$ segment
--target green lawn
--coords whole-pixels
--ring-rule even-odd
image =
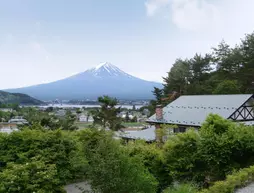
[[[81,129],[87,128],[91,125],[93,124],[91,123],[87,123],[79,122],[74,123],[77,124],[75,125],[79,127],[79,129]]]

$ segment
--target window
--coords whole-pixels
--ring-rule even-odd
[[[174,133],[182,133],[186,131],[186,128],[184,127],[177,127],[179,128],[174,128]]]

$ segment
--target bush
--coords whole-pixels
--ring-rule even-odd
[[[56,193],[65,192],[61,185],[57,175],[57,171],[54,164],[46,164],[41,161],[33,160],[32,161],[24,164],[9,163],[4,171],[0,173],[0,192],[9,193],[30,193],[34,192],[45,193]]]
[[[199,192],[202,193],[216,193],[220,192],[221,193],[233,193],[237,187],[238,188],[244,186],[249,183],[254,181],[254,166],[251,166],[251,167],[243,169],[237,172],[227,176],[225,181],[220,181],[213,183],[215,184],[208,189],[206,189]]]
[[[254,129],[250,127],[234,123],[228,120],[225,120],[217,115],[210,115],[205,122],[202,127],[200,131],[201,141],[199,147],[200,157],[206,164],[206,175],[210,180],[210,182],[221,180],[225,179],[226,175],[230,173],[234,170],[238,170],[241,168],[247,167],[254,164]]]
[[[62,184],[63,184],[74,179],[81,178],[83,177],[86,170],[86,162],[84,153],[82,152],[81,143],[69,132],[62,131],[34,130],[25,129],[21,131],[14,132],[8,135],[0,134],[0,144],[1,142],[0,151],[0,170],[5,170],[7,163],[12,162],[16,164],[24,164],[29,163],[35,156],[38,161],[41,161],[46,164],[54,164],[57,172],[57,176]]]
[[[148,193],[155,193],[157,188],[157,182],[144,166],[141,159],[136,157],[130,157],[127,152],[125,148],[121,145],[119,141],[112,139],[112,137],[104,131],[98,131],[89,130],[81,132],[81,136],[87,137],[84,141],[86,149],[86,153],[89,164],[89,169],[88,173],[89,179],[93,189],[100,192],[105,193],[123,193],[127,192]]]
[[[165,144],[163,148],[163,154],[165,163],[170,174],[174,180],[181,181],[189,180],[202,181],[204,177],[203,170],[204,164],[200,157],[198,150],[199,145],[200,141],[200,136],[196,131],[192,130],[188,130],[187,132],[175,135],[176,136],[171,136]]]
[[[145,141],[139,140],[133,142],[129,142],[126,147],[126,149],[131,157],[140,157],[144,165],[149,171],[157,180],[159,183],[158,190],[159,192],[167,187],[172,183],[172,179],[167,170],[166,166],[163,161],[162,156],[162,149],[158,148],[156,144],[147,144]]]
[[[226,120],[217,115],[209,115],[199,132],[191,130],[184,133],[171,136],[164,146],[163,149],[163,155],[167,169],[175,181],[182,181],[191,180],[202,186],[208,186],[216,181],[225,179],[226,175],[232,173],[232,171],[247,167],[254,164],[254,128],[231,122],[233,121]]]

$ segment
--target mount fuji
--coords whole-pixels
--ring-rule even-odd
[[[58,99],[62,100],[81,99],[98,99],[96,98],[103,95],[107,95],[121,99],[153,99],[152,91],[154,87],[162,88],[162,84],[155,82],[147,81],[133,76],[126,73],[117,67],[107,62],[100,64],[97,66],[86,71],[70,77],[60,80],[54,82],[21,88],[13,89],[8,89],[5,91],[12,92],[17,92],[27,94],[36,98],[43,100],[49,100]]]

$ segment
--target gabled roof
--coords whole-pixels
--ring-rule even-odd
[[[180,125],[193,126],[200,126],[204,122],[206,118],[210,113],[217,114],[226,119],[228,119],[233,114],[243,105],[254,96],[251,94],[238,94],[236,95],[197,95],[181,96],[170,104],[163,108],[163,120],[157,120],[155,115],[150,117],[147,122],[154,123],[163,123]]]

